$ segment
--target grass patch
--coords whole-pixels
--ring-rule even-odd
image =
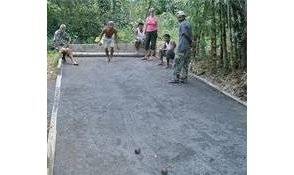
[[[61,56],[59,52],[55,51],[48,51],[47,54],[47,80],[52,80],[56,79],[57,75],[57,69],[58,61],[60,57]]]

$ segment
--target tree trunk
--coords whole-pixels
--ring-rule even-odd
[[[240,49],[238,41],[239,40],[238,37],[238,33],[240,32],[239,30],[239,26],[238,15],[236,11],[236,9],[234,9],[232,10],[233,16],[233,20],[234,22],[233,27],[234,33],[233,37],[234,43],[235,56],[236,66],[237,69],[240,68]]]
[[[231,54],[230,52],[231,62],[231,66],[233,70],[236,70],[238,67],[238,63],[236,55],[237,49],[236,51],[236,46],[234,42],[234,34],[233,21],[234,23],[233,16],[233,12],[232,14],[233,9],[230,3],[230,6],[228,16],[229,27],[230,41],[230,46]]]
[[[220,22],[221,24],[221,52],[222,58],[221,56],[222,62],[222,66],[224,73],[227,73],[229,70],[229,64],[228,58],[227,45],[226,26],[226,20],[227,20],[226,16],[226,12],[223,0],[220,7],[221,11],[221,14],[220,12],[221,18]]]
[[[210,51],[212,63],[212,70],[211,68],[212,73],[215,73],[216,71],[216,66],[217,62],[216,64],[217,59],[216,48],[217,47],[216,44],[216,22],[215,11],[214,2],[211,3],[212,7],[212,20],[211,37],[211,53]]]
[[[222,7],[220,4],[219,8],[219,12],[220,24],[219,23],[220,31],[220,40],[221,38],[220,47],[220,57],[218,67],[223,67],[223,62],[224,52],[223,48],[224,50],[223,43],[223,36],[222,38],[223,34],[223,29],[222,14]]]

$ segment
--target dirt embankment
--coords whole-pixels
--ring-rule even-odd
[[[247,102],[247,72],[238,70],[232,72],[228,74],[223,74],[225,73],[219,72],[211,73],[207,65],[208,65],[206,61],[196,61],[192,63],[192,72],[201,77],[204,78],[214,84],[221,88],[223,90],[237,97],[243,101]]]
[[[59,53],[54,51],[48,51],[47,56],[47,82],[53,80],[55,80],[57,76],[57,67],[59,55]]]

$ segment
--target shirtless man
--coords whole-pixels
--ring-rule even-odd
[[[117,43],[117,31],[114,27],[114,23],[113,21],[109,21],[107,24],[107,25],[102,31],[100,35],[100,38],[98,42],[101,46],[101,44],[100,42],[104,34],[103,42],[105,50],[106,55],[109,63],[111,59],[112,59],[114,51],[114,44],[116,44],[117,45],[117,49],[119,50]],[[109,48],[110,50],[110,56],[109,53]]]

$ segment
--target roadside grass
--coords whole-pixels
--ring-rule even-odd
[[[59,52],[55,51],[47,51],[47,88],[51,87],[55,87],[55,80],[57,76],[57,69],[58,61],[60,57],[61,56]],[[47,105],[47,138],[48,136],[49,129],[51,117],[51,112],[50,107],[49,109]],[[48,96],[53,96],[54,94],[53,92],[50,91],[47,91],[47,102],[48,104]],[[49,95],[48,92],[50,92],[51,93]]]
[[[56,51],[48,51],[47,54],[47,80],[55,80],[57,76],[57,68],[58,62],[60,55],[60,53]]]
[[[243,101],[247,102],[247,73],[243,71],[237,70],[225,75],[220,71],[212,72],[210,68],[208,60],[201,60],[197,61],[192,61],[191,72],[209,81],[219,87],[223,90],[237,97]]]

